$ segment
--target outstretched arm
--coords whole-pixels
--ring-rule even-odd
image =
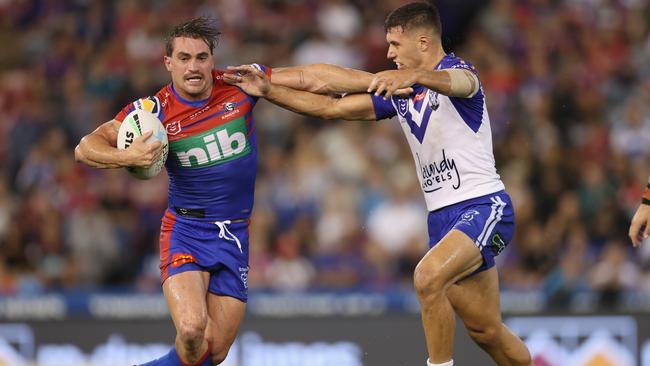
[[[366,92],[374,76],[373,74],[364,71],[327,64],[313,64],[300,66],[279,68],[274,68],[271,77],[271,83],[295,89],[307,91],[319,94],[333,94],[356,93]]]
[[[295,112],[324,119],[369,120],[376,120],[376,117],[372,100],[369,94],[354,94],[338,98],[297,90],[280,85],[272,84],[268,76],[262,72],[250,66],[237,68],[237,73],[224,73],[224,80],[229,83],[240,87],[249,95],[263,97],[277,105]]]
[[[463,68],[452,68],[454,69],[436,70],[410,69],[384,71],[376,74],[373,79],[367,91],[372,93],[374,90],[376,96],[384,95],[386,100],[395,94],[398,89],[405,88],[418,84],[447,96],[465,98],[469,98],[475,95],[478,91],[480,86],[478,79],[475,74],[468,70]]]
[[[366,93],[375,75],[365,71],[342,67],[336,65],[326,64],[313,64],[299,66],[278,68],[274,68],[271,77],[271,82],[276,85],[284,86],[293,89],[306,91],[319,94],[334,95],[361,93]],[[228,66],[229,73],[246,72],[251,65],[243,65],[239,66]],[[395,90],[393,94],[398,95],[407,95],[411,93],[413,89],[407,88]]]
[[[642,201],[635,214],[633,217],[629,230],[629,235],[635,247],[639,245],[644,240],[650,236],[650,176],[648,180],[649,181],[643,196]]]
[[[162,145],[160,141],[156,141],[152,143],[147,143],[146,140],[152,135],[152,131],[148,131],[136,139],[126,150],[116,149],[119,124],[118,120],[111,120],[98,127],[95,131],[83,137],[75,149],[75,157],[76,161],[97,168],[116,168],[130,166],[141,166],[146,167],[150,166],[155,162],[162,151]]]

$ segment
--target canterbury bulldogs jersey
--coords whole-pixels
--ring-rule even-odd
[[[191,217],[210,219],[241,219],[250,217],[252,209],[257,166],[257,152],[255,127],[252,112],[258,98],[250,96],[237,87],[225,83],[222,78],[223,71],[213,70],[212,74],[214,83],[211,94],[206,100],[192,101],[183,99],[176,91],[172,83],[168,84],[152,97],[142,98],[125,107],[114,118],[121,122],[129,112],[136,108],[147,110],[158,116],[166,129],[169,142],[169,154],[166,164],[169,181],[168,207],[179,214]],[[263,66],[258,66],[270,76],[272,70]]]
[[[461,98],[445,96],[419,85],[413,85],[414,92],[407,98],[393,97],[389,100],[371,95],[377,120],[397,116],[411,148],[420,184],[425,197],[428,210],[432,211],[459,202],[503,190],[504,186],[496,171],[493,153],[490,123],[482,87],[472,98]],[[455,68],[465,68],[478,76],[474,67],[452,54],[448,54],[437,65],[436,70]]]

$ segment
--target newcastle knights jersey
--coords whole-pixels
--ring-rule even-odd
[[[214,81],[211,95],[206,100],[192,101],[183,99],[176,91],[172,83],[168,84],[153,96],[140,99],[123,108],[114,118],[121,123],[126,115],[135,108],[144,109],[156,114],[166,128],[169,142],[169,153],[166,163],[169,180],[168,208],[183,216],[215,220],[238,219],[247,219],[251,215],[257,166],[257,151],[255,129],[252,113],[258,98],[250,96],[237,87],[225,83],[222,79],[223,71],[213,70],[212,74]],[[259,66],[268,76],[271,72],[270,68]]]

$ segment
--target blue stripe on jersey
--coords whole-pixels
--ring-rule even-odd
[[[374,94],[370,94],[375,114],[377,120],[380,120],[394,117],[397,114],[390,100],[384,100],[383,96],[375,96]]]
[[[197,124],[205,121],[219,115],[223,114],[228,113],[227,111],[223,110],[214,113],[194,122],[183,127],[187,128]],[[238,107],[242,105],[251,98],[247,96],[247,98],[236,104],[235,107]],[[251,104],[254,105],[254,103]]]
[[[481,89],[471,98],[467,98],[449,97],[451,102],[470,129],[476,133],[482,125],[483,113],[484,95]]]
[[[171,89],[175,97],[181,102],[194,108],[200,108],[204,106],[209,101],[210,97],[207,98],[202,100],[193,101],[187,100],[181,97],[176,91],[172,82],[171,84]]]

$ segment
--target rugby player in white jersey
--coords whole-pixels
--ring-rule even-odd
[[[226,81],[239,86],[249,94],[263,97],[280,106],[299,113],[326,119],[364,120],[373,121],[397,116],[412,150],[418,176],[429,212],[429,250],[415,269],[414,284],[422,309],[422,318],[429,358],[426,365],[453,366],[454,311],[460,316],[473,340],[489,354],[498,365],[533,366],[527,346],[503,324],[501,319],[498,279],[494,259],[512,239],[514,228],[514,215],[511,201],[496,171],[492,148],[491,130],[483,92],[475,68],[453,54],[445,54],[441,44],[441,26],[437,9],[431,4],[417,2],[402,6],[388,15],[385,25],[388,48],[387,57],[396,63],[398,70],[385,71],[374,75],[356,70],[327,68],[320,65],[275,70],[271,78],[249,66],[232,67],[224,77]],[[355,93],[338,98],[304,92],[296,89],[326,91],[334,89]],[[343,74],[348,75],[349,85],[330,87],[327,80],[340,80]],[[395,96],[395,91],[411,88],[406,98]],[[322,70],[336,74],[338,78],[323,77]]]

